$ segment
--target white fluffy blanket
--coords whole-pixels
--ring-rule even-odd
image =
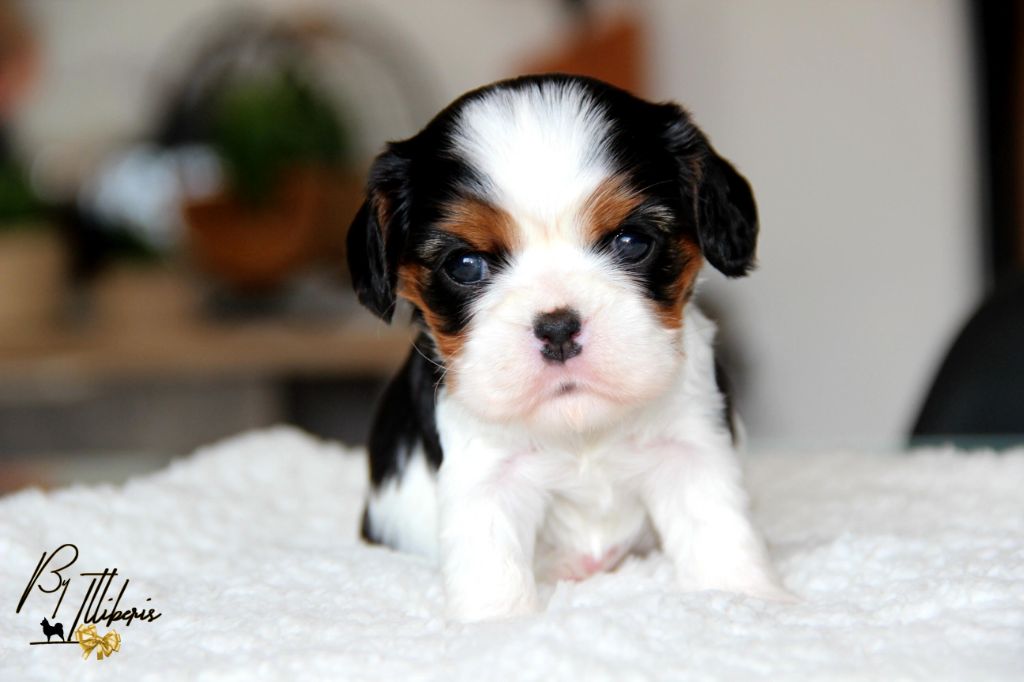
[[[361,544],[356,537],[366,470],[360,456],[285,428],[246,435],[205,449],[165,470],[119,487],[80,487],[52,492],[26,491],[0,499],[0,678],[15,680],[161,679],[424,680],[861,679],[1024,680],[1024,450],[1000,455],[931,451],[908,455],[761,455],[748,459],[748,480],[758,517],[787,585],[803,599],[797,604],[772,604],[724,593],[678,593],[671,568],[661,555],[630,560],[615,573],[553,587],[545,612],[513,621],[471,625],[447,624],[442,616],[443,595],[437,570],[420,559]],[[158,620],[111,624],[121,636],[121,649],[102,661],[82,659],[79,645],[28,645],[44,639],[40,622],[44,616],[69,628],[89,586],[83,573],[119,569],[105,601],[108,609],[126,577],[129,581],[118,607],[160,612]],[[33,588],[19,613],[14,611],[42,555],[65,543],[76,544],[80,556],[60,574],[70,582],[56,619],[50,618],[58,597]],[[36,584],[53,588],[52,562]]]

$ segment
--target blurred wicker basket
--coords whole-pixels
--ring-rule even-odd
[[[0,232],[0,333],[5,338],[30,336],[52,328],[58,321],[63,301],[66,252],[58,234],[54,231],[27,226],[23,229],[6,228]]]

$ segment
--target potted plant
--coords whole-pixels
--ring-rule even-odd
[[[192,251],[200,266],[237,290],[248,292],[271,291],[315,252],[320,224],[332,197],[332,185],[347,158],[348,141],[331,101],[317,90],[312,80],[305,76],[297,64],[287,64],[276,69],[229,79],[218,93],[211,109],[210,144],[221,160],[227,182],[224,191],[206,199],[188,201],[184,209]]]

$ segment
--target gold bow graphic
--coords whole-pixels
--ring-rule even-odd
[[[95,625],[83,625],[77,629],[76,634],[79,643],[83,650],[83,659],[87,659],[93,650],[97,648],[97,660],[102,660],[105,656],[109,657],[114,651],[119,651],[121,638],[119,634],[112,630],[108,631],[102,638],[98,634]]]

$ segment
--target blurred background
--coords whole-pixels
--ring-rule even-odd
[[[465,0],[0,0],[0,489],[124,478],[240,430],[283,422],[350,443],[361,443],[377,394],[406,351],[411,332],[400,323],[388,328],[358,308],[344,272],[344,233],[360,199],[364,171],[386,140],[411,136],[440,108],[467,89],[520,73],[563,71],[596,75],[651,99],[679,101],[753,184],[761,213],[760,267],[751,278],[731,283],[709,272],[700,298],[722,325],[721,342],[753,448],[900,448],[911,440],[1007,445],[1024,433],[1024,295],[1018,274],[1024,264],[1024,3],[950,0],[637,0],[633,1]]]

